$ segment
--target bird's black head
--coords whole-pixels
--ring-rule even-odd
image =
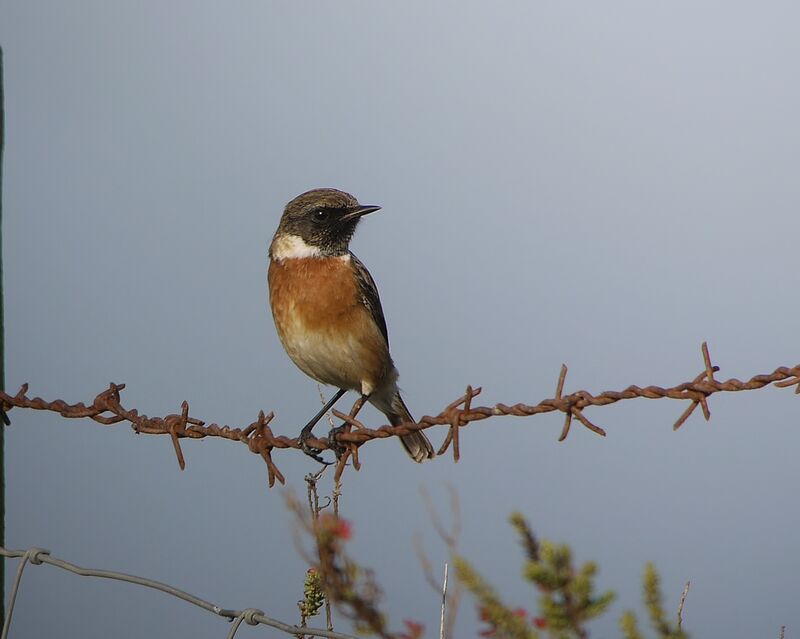
[[[335,189],[323,188],[308,191],[296,197],[287,204],[281,219],[270,249],[270,254],[273,259],[284,259],[292,257],[310,257],[339,256],[347,254],[349,242],[361,217],[382,207],[360,205],[353,195]]]

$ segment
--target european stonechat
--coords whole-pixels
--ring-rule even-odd
[[[338,190],[326,188],[309,190],[287,203],[269,250],[270,263],[268,271],[269,298],[276,329],[285,350],[294,363],[306,374],[317,381],[339,389],[330,401],[302,430],[301,441],[305,443],[317,421],[349,390],[357,391],[386,416],[393,426],[414,421],[401,396],[397,384],[398,372],[390,355],[387,329],[376,284],[365,266],[349,249],[349,243],[361,218],[382,207],[361,205],[352,195]],[[418,463],[435,456],[433,447],[423,432],[419,431],[399,437],[409,455]]]

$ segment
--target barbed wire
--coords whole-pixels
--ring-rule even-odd
[[[233,639],[242,622],[255,626],[260,624],[268,626],[297,637],[308,636],[324,637],[330,639],[358,639],[353,636],[324,629],[303,627],[285,623],[267,616],[264,612],[257,608],[234,609],[223,608],[182,590],[159,581],[114,571],[81,567],[50,555],[50,551],[36,547],[25,550],[11,550],[0,546],[0,555],[6,558],[21,558],[11,590],[7,607],[5,620],[0,639],[7,639],[17,596],[25,567],[29,564],[35,565],[48,564],[81,576],[93,577],[121,581],[153,589],[168,594],[232,622],[226,638]]]
[[[362,403],[358,399],[348,415],[333,408],[332,412],[346,427],[334,435],[334,442],[326,438],[310,439],[308,443],[319,450],[333,449],[341,452],[335,477],[339,479],[349,459],[357,470],[361,467],[358,455],[359,446],[371,440],[388,438],[440,425],[448,426],[448,432],[438,454],[443,455],[451,445],[455,462],[460,458],[459,430],[470,423],[497,416],[529,416],[557,411],[566,415],[558,441],[566,440],[574,418],[597,435],[605,436],[606,432],[587,418],[582,412],[588,407],[598,407],[636,398],[685,400],[691,402],[674,424],[675,431],[681,427],[699,405],[706,420],[711,416],[707,398],[716,393],[755,390],[773,384],[779,388],[797,386],[795,393],[800,393],[800,364],[792,367],[780,366],[771,373],[755,375],[745,382],[734,378],[719,382],[714,375],[720,368],[712,365],[706,342],[701,347],[705,369],[692,380],[667,388],[654,385],[643,387],[632,385],[620,391],[606,391],[594,395],[583,389],[563,396],[567,367],[563,364],[556,385],[555,396],[533,404],[520,403],[473,407],[472,400],[480,394],[481,388],[467,387],[465,393],[446,407],[437,416],[424,416],[418,422],[370,429],[354,417]],[[164,417],[151,417],[121,406],[120,394],[126,384],[110,383],[109,388],[97,395],[89,406],[82,403],[70,404],[60,399],[48,401],[38,397],[28,398],[28,384],[24,384],[14,396],[0,391],[0,409],[8,412],[15,407],[56,412],[67,418],[88,418],[107,426],[128,421],[136,433],[170,436],[181,469],[185,469],[185,459],[180,443],[183,438],[197,439],[215,437],[244,443],[252,453],[260,455],[267,465],[269,487],[273,486],[276,480],[283,484],[286,480],[271,458],[274,449],[301,449],[298,438],[274,434],[270,426],[275,414],[260,411],[257,420],[243,428],[232,428],[226,425],[210,424],[189,415],[189,402],[182,402],[180,414],[171,414]]]

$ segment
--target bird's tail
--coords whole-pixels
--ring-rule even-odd
[[[370,397],[370,401],[380,410],[384,413],[393,426],[415,421],[408,410],[399,392],[395,391],[388,401],[379,397]],[[415,461],[419,463],[436,456],[433,447],[425,434],[421,431],[416,431],[405,435],[401,435],[400,440],[410,457]]]

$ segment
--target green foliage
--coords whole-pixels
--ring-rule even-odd
[[[675,626],[666,619],[663,604],[663,598],[660,587],[660,581],[657,571],[652,563],[648,563],[645,567],[643,582],[643,598],[652,625],[660,639],[688,639],[688,635],[675,623]],[[626,611],[620,621],[620,625],[625,639],[644,639],[639,629],[635,614],[630,611]]]
[[[539,636],[536,629],[545,630],[548,636],[560,639],[583,638],[588,636],[586,624],[606,611],[615,596],[610,590],[597,594],[594,581],[598,566],[590,561],[578,568],[574,565],[571,550],[567,545],[537,540],[525,519],[518,513],[512,513],[510,522],[519,535],[527,557],[523,572],[524,577],[540,590],[539,605],[540,616],[529,616],[523,608],[512,609],[502,603],[493,590],[463,557],[457,558],[456,567],[458,577],[478,600],[481,618],[490,627],[481,634],[501,638],[534,638]]]
[[[325,600],[323,585],[319,572],[314,567],[307,571],[304,583],[304,598],[298,604],[303,622],[306,619],[317,615],[324,604]]]
[[[499,639],[538,639],[538,634],[528,626],[525,613],[523,609],[512,610],[503,603],[493,589],[488,585],[480,574],[475,571],[469,562],[461,556],[455,556],[454,563],[457,577],[479,602],[481,620],[489,624],[489,630],[481,633],[485,636],[495,637]]]
[[[624,639],[644,639],[643,635],[639,632],[636,616],[632,611],[625,611],[620,620],[620,627],[623,633]]]
[[[538,600],[539,616],[531,616],[522,608],[513,609],[504,604],[494,590],[463,557],[455,557],[456,573],[459,579],[478,601],[481,620],[489,626],[480,635],[500,639],[537,639],[540,631],[554,639],[585,639],[589,636],[587,624],[607,611],[616,595],[611,591],[597,592],[595,580],[598,569],[594,562],[589,561],[578,567],[574,563],[570,546],[537,539],[521,514],[513,512],[509,521],[517,532],[527,557],[523,570],[525,579],[535,585],[540,593]],[[666,619],[658,574],[652,564],[646,564],[643,582],[643,597],[650,619],[659,639],[688,639],[686,633]],[[624,639],[645,639],[639,630],[635,614],[627,610],[619,621]]]
[[[537,542],[528,524],[519,513],[513,513],[510,520],[520,536],[528,557],[523,573],[526,579],[536,585],[540,592],[539,607],[546,628],[551,636],[560,638],[583,637],[589,636],[585,626],[588,622],[604,613],[615,597],[612,591],[597,593],[594,580],[598,568],[594,562],[586,562],[579,569],[574,565],[571,549],[566,544],[557,544],[547,541]]]
[[[538,589],[538,614],[532,615],[523,607],[510,608],[465,557],[454,555],[453,563],[458,580],[477,600],[480,619],[486,626],[479,635],[495,639],[589,639],[587,624],[607,611],[616,594],[609,590],[598,592],[595,583],[598,567],[590,560],[576,567],[570,546],[537,539],[527,522],[519,513],[513,513],[509,520],[519,536],[526,558],[522,571],[524,578]],[[360,566],[346,555],[343,548],[352,533],[349,523],[337,516],[324,514],[313,520],[300,519],[314,539],[319,562],[306,575],[303,600],[298,603],[303,619],[317,614],[324,602],[323,591],[343,614],[353,622],[358,633],[388,639],[423,639],[424,625],[412,620],[404,620],[405,631],[391,633],[380,605],[381,593],[371,571]],[[688,635],[680,628],[680,617],[673,623],[666,618],[658,575],[653,565],[647,563],[643,578],[643,601],[658,639],[688,639]],[[634,613],[626,610],[619,623],[624,639],[644,639]],[[299,516],[301,509],[295,500],[289,504]]]

